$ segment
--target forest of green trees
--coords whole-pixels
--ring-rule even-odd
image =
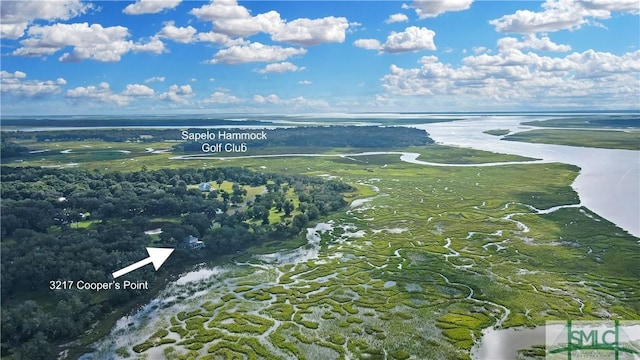
[[[307,126],[303,127],[267,129],[267,140],[251,142],[252,147],[275,147],[294,146],[331,147],[377,148],[398,148],[410,146],[419,146],[434,143],[425,131],[413,128],[405,127],[354,126]],[[22,140],[35,140],[39,142],[54,141],[73,141],[96,140],[119,142],[129,141],[154,142],[170,140],[175,141],[181,140],[181,129],[88,129],[84,130],[64,131],[13,132],[2,132],[2,139],[9,145],[11,141]],[[200,150],[200,144],[195,142],[183,142],[173,146],[177,150]],[[254,132],[256,130],[228,129],[213,129],[212,131]],[[206,129],[198,129],[190,128],[188,132],[202,132]],[[13,151],[11,156],[18,156]]]
[[[233,253],[260,242],[283,239],[298,235],[307,223],[346,205],[342,192],[354,190],[344,183],[317,178],[253,172],[243,168],[193,169],[166,169],[125,173],[91,171],[76,169],[54,169],[1,167],[1,233],[2,356],[12,354],[15,359],[52,359],[57,353],[56,345],[76,338],[109,313],[140,295],[137,291],[106,291],[99,294],[77,290],[59,291],[49,290],[49,280],[111,281],[111,272],[146,257],[145,247],[150,245],[176,247],[175,253],[159,273],[176,273],[195,263],[212,259],[219,255]],[[226,211],[235,203],[248,200],[243,185],[264,186],[266,191],[253,199],[250,205],[237,211]],[[192,186],[205,182],[219,183],[223,181],[234,182],[232,191],[216,190],[202,191]],[[199,237],[207,246],[195,254],[180,245],[188,235]],[[137,280],[158,281],[152,267],[145,267],[136,272]],[[161,221],[163,233],[156,239],[143,233]],[[268,216],[270,208],[282,212],[284,221],[271,224]],[[291,216],[294,209],[293,202],[285,196],[292,188],[299,202],[295,216]]]
[[[425,131],[413,128],[401,127],[355,126],[334,126],[330,127],[312,127],[280,128],[267,130],[267,140],[251,141],[251,147],[307,147],[330,148],[402,148],[412,146],[420,146],[429,144],[434,142]],[[174,150],[191,152],[192,151],[200,151],[202,143],[198,142],[182,142],[173,146]],[[249,131],[242,131],[234,130],[234,132],[251,132]]]
[[[8,158],[18,156],[25,153],[30,150],[26,147],[22,146],[13,142],[8,141],[3,137],[0,142],[0,158]]]

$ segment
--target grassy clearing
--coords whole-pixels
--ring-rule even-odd
[[[58,152],[70,149],[74,152],[87,152],[124,150],[134,152],[148,152],[147,149],[150,148],[157,150],[169,149],[175,142],[113,142],[96,140],[74,141],[39,142],[36,140],[16,140],[16,142],[33,150],[48,150],[48,152]]]
[[[219,185],[214,181],[210,181],[211,189],[220,191],[221,190],[230,194],[234,193],[233,192],[233,182],[224,181]],[[250,199],[254,198],[256,195],[261,193],[266,190],[264,186],[256,186],[258,187],[247,185],[242,185],[241,188],[247,191],[245,198]],[[196,184],[194,185],[187,185],[187,189],[198,189],[200,184]]]
[[[503,140],[563,145],[587,147],[636,150],[640,150],[640,130],[628,130],[624,131],[604,130],[573,130],[552,129],[548,130],[533,130],[517,133],[504,137]]]
[[[295,210],[291,211],[290,215],[287,217],[284,211],[278,211],[274,208],[271,208],[269,214],[269,221],[271,224],[281,222],[292,219],[296,215],[302,213],[298,209],[300,202],[292,187],[290,187],[285,195],[285,201],[292,201]]]

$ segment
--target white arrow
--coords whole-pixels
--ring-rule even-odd
[[[153,263],[156,272],[161,266],[164,263],[174,250],[175,249],[169,248],[157,248],[147,247],[146,249],[149,255],[149,257],[130,265],[112,273],[113,277],[117,278],[128,273],[148,264]]]

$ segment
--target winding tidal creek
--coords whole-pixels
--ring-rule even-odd
[[[637,237],[640,237],[640,151],[579,147],[559,145],[539,144],[500,140],[500,137],[483,133],[483,131],[494,129],[509,129],[513,132],[535,129],[535,127],[519,125],[522,121],[539,120],[528,117],[508,117],[488,116],[466,120],[433,124],[418,125],[414,127],[426,130],[435,141],[442,144],[537,158],[547,162],[558,162],[576,165],[582,169],[572,185],[578,194],[582,205]]]

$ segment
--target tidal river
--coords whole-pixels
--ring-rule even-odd
[[[578,194],[583,205],[637,237],[640,237],[640,151],[591,148],[504,141],[497,136],[484,134],[483,131],[494,129],[508,129],[512,132],[528,130],[534,127],[520,125],[520,122],[534,120],[530,117],[495,117],[489,116],[468,120],[415,126],[427,131],[435,141],[444,144],[537,158],[547,161],[567,163],[579,166],[581,169],[572,186]],[[486,359],[514,359],[517,355],[517,350],[545,343],[545,331],[558,331],[558,328],[535,327],[535,328],[484,329],[481,341],[477,343],[472,350],[472,357],[479,360]],[[636,332],[635,339],[640,337]]]
[[[442,144],[537,158],[547,161],[567,163],[578,166],[582,169],[572,185],[579,196],[581,204],[635,236],[640,238],[640,151],[578,147],[559,145],[537,144],[502,140],[497,136],[484,134],[483,131],[493,129],[508,129],[514,132],[532,129],[535,127],[519,125],[523,121],[538,120],[530,117],[483,116],[467,120],[420,125],[414,127],[426,130],[435,141]]]

